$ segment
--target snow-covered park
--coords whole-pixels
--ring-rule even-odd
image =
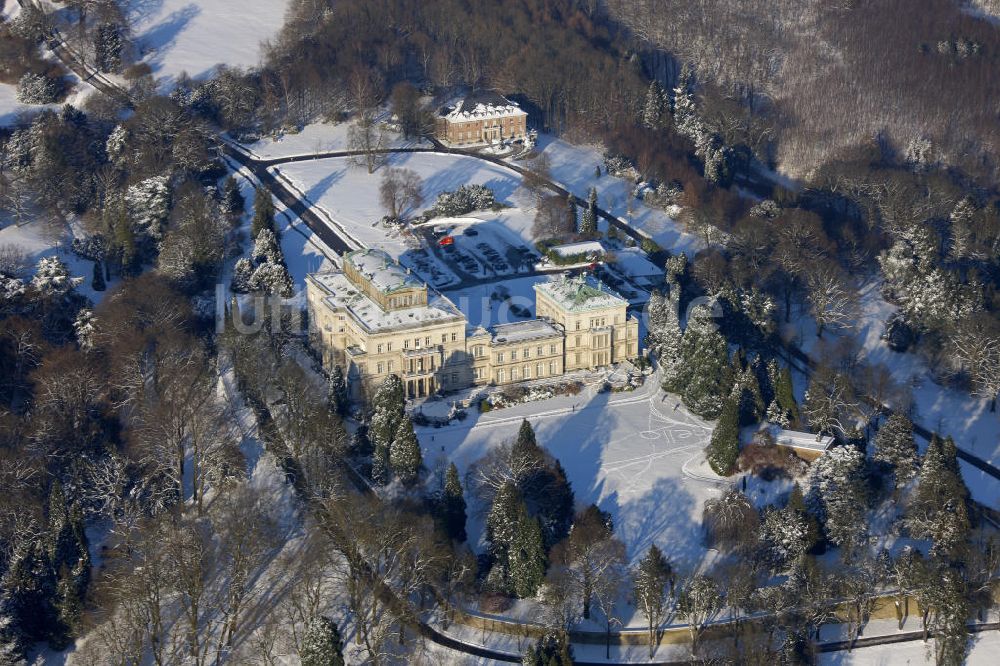
[[[641,555],[654,541],[671,560],[694,570],[711,554],[702,546],[701,517],[703,502],[729,483],[705,475],[699,464],[713,425],[687,412],[672,396],[664,396],[654,376],[632,393],[600,393],[592,386],[575,396],[562,396],[482,414],[473,408],[466,420],[446,427],[417,429],[425,461],[430,468],[453,461],[463,473],[492,447],[513,439],[522,420],[527,418],[536,432],[538,442],[559,460],[566,472],[579,507],[593,503],[613,515],[616,534],[626,543],[630,559]],[[471,507],[470,541],[482,540],[483,516]]]

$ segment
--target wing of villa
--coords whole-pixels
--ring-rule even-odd
[[[472,93],[453,106],[444,107],[436,120],[435,135],[440,141],[453,145],[475,145],[488,144],[511,139],[523,139],[527,133],[527,114],[515,103],[498,94],[490,92]]]
[[[416,398],[477,385],[500,385],[559,376],[569,371],[604,367],[639,355],[638,319],[627,314],[627,301],[592,277],[561,278],[535,286],[538,319],[495,325],[491,330],[469,326],[466,316],[445,296],[433,291],[380,250],[366,249],[344,255],[343,270],[310,274],[306,279],[311,342],[322,354],[324,367],[342,366],[356,397],[372,389],[392,373],[401,376],[408,396]]]

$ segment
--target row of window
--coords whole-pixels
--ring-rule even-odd
[[[435,361],[433,356],[426,357],[426,363],[424,357],[413,359],[405,359],[403,365],[407,373],[422,373],[426,371],[434,372],[435,368]],[[383,362],[377,362],[376,365],[377,374],[382,374],[386,372],[391,373],[394,371],[394,362],[391,360]],[[358,367],[364,372],[363,366]]]
[[[520,358],[525,359],[531,358],[531,347],[526,347],[520,350]],[[507,357],[505,352],[501,351],[496,354],[496,363],[500,364],[505,363]],[[509,351],[509,360],[512,362],[517,361],[519,356],[519,350],[514,349]],[[540,357],[545,355],[545,345],[540,345],[535,348],[535,356]],[[557,345],[551,344],[548,346],[550,355],[557,354]],[[483,357],[482,347],[476,347],[480,350],[478,354],[474,353],[474,356]]]
[[[388,300],[390,308],[409,307],[417,304],[416,298],[412,295],[408,295],[406,296],[394,297]]]
[[[589,328],[591,329],[606,326],[607,324],[607,317],[597,317],[589,319]],[[575,322],[575,330],[580,331],[582,327],[582,323],[580,319]],[[613,325],[619,325],[619,316],[615,315],[613,318]]]
[[[376,345],[376,353],[381,354],[385,352],[392,352],[392,342]],[[413,346],[416,350],[421,348],[421,338],[417,337],[413,339]],[[431,337],[426,335],[423,339],[423,346],[427,347],[431,347]],[[441,336],[441,344],[447,343],[449,339],[449,335],[444,332]],[[410,349],[410,341],[407,339],[403,341],[403,349]],[[450,339],[453,343],[457,341],[457,333],[454,332],[450,334]]]
[[[520,368],[510,368],[509,373],[510,381],[528,380],[532,379],[532,369],[530,365],[525,364]],[[545,372],[546,368],[544,363],[536,363],[534,370],[534,378],[541,378],[546,376]],[[504,383],[507,378],[507,372],[503,369],[498,369],[496,373],[496,383]],[[557,375],[557,371],[555,362],[548,362],[548,376]],[[476,378],[482,378],[481,367],[476,373]]]

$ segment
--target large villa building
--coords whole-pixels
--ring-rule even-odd
[[[514,139],[524,139],[527,134],[527,114],[515,103],[498,94],[489,92],[472,93],[454,105],[443,108],[436,120],[435,135],[439,140],[455,146],[489,144]]]
[[[342,366],[355,397],[373,389],[391,373],[401,377],[408,397],[417,398],[478,385],[499,385],[558,376],[570,371],[604,367],[638,355],[638,319],[627,314],[627,301],[593,277],[561,277],[535,285],[537,319],[495,325],[490,329],[469,326],[466,317],[448,298],[430,289],[380,250],[365,249],[349,253],[343,257],[343,269],[311,274],[306,279],[311,342],[322,354],[324,367]]]

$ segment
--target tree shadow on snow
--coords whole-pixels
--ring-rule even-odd
[[[346,169],[342,168],[331,172],[326,176],[319,180],[306,191],[305,195],[313,205],[317,205],[320,200],[333,185],[342,180]]]
[[[194,4],[189,4],[183,8],[171,13],[165,20],[154,26],[140,36],[139,40],[144,49],[153,49],[154,56],[147,61],[155,71],[161,68],[166,53],[176,42],[177,37],[188,25],[193,19],[201,13],[201,9]]]

